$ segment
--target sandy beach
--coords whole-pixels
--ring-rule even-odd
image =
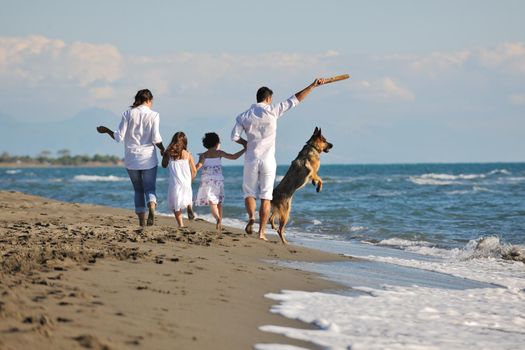
[[[306,272],[280,267],[268,261],[275,260],[323,261],[346,260],[350,258],[294,246],[285,247],[272,235],[273,241],[266,243],[245,235],[240,230],[227,228],[218,236],[213,225],[201,220],[189,222],[187,228],[177,229],[174,218],[159,217],[155,226],[142,233],[137,230],[135,215],[131,211],[100,206],[61,202],[14,192],[0,192],[0,207],[3,213],[0,222],[0,349],[249,349],[258,343],[279,343],[314,348],[311,344],[260,331],[258,327],[270,324],[303,328],[308,325],[270,313],[269,309],[274,302],[264,297],[265,293],[278,292],[284,289],[311,291],[336,289],[340,286]]]

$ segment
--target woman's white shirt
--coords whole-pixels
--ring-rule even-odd
[[[158,162],[156,153],[155,144],[163,142],[159,130],[159,113],[155,112],[145,105],[141,106],[129,109],[123,113],[119,128],[114,133],[114,137],[117,142],[124,141],[125,149],[125,155],[124,160],[126,168],[132,170],[143,170],[150,169],[157,166]]]

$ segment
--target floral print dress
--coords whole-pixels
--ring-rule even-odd
[[[206,206],[212,204],[218,204],[223,202],[224,198],[224,178],[222,172],[221,157],[215,158],[206,158],[201,169],[201,181],[196,198],[195,205],[200,206]]]

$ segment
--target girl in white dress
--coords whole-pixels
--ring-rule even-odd
[[[168,202],[169,209],[173,211],[179,227],[184,227],[182,216],[182,209],[187,208],[192,202],[192,191],[191,184],[192,180],[196,175],[196,167],[191,153],[187,151],[187,140],[186,135],[182,132],[177,132],[174,135],[170,144],[167,148],[163,156],[162,165],[164,168],[168,167],[169,173]]]
[[[230,154],[220,150],[220,139],[218,135],[213,133],[206,133],[203,139],[203,146],[208,149],[204,153],[200,154],[199,161],[196,166],[196,170],[202,169],[200,186],[196,197],[195,205],[200,206],[210,205],[211,213],[216,220],[216,228],[220,233],[222,218],[222,203],[224,200],[224,178],[222,172],[221,158],[234,160],[239,158],[246,150],[246,148],[234,154]]]

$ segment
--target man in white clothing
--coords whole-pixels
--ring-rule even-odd
[[[231,135],[232,140],[246,147],[243,178],[243,189],[245,200],[245,205],[249,218],[245,231],[249,234],[253,234],[253,225],[255,221],[256,203],[257,194],[262,202],[259,211],[260,224],[258,233],[259,239],[266,240],[265,229],[268,221],[276,172],[275,147],[277,120],[287,111],[296,106],[316,87],[324,83],[324,79],[316,79],[313,83],[284,101],[276,105],[272,105],[272,90],[266,87],[262,87],[256,92],[257,103],[252,105],[249,109],[238,116]],[[247,140],[240,137],[244,130]]]

